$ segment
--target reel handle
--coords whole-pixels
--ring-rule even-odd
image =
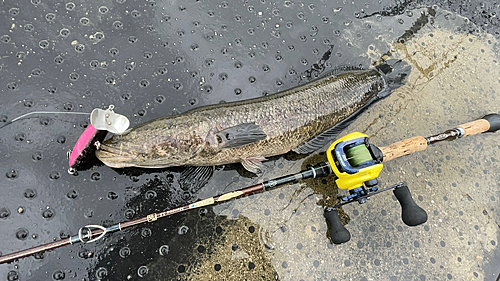
[[[344,226],[341,222],[337,210],[333,208],[328,208],[324,210],[324,215],[327,221],[330,228],[330,235],[331,241],[335,244],[341,244],[349,241],[351,237],[350,233]]]
[[[402,208],[402,219],[405,224],[409,226],[416,226],[425,223],[427,220],[427,213],[420,207],[416,204],[412,197],[409,189],[406,184],[401,186],[396,187],[393,192],[400,204]]]

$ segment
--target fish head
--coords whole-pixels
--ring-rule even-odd
[[[96,152],[96,156],[106,165],[115,168],[133,167],[152,168],[161,168],[186,165],[189,164],[189,160],[195,157],[206,147],[207,143],[206,139],[209,134],[210,130],[209,126],[204,122],[195,118],[186,119],[182,116],[177,118],[161,118],[138,126],[120,135],[116,135],[102,143]]]

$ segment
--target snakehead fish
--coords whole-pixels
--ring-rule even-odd
[[[246,100],[199,107],[178,115],[159,118],[139,125],[120,135],[115,135],[100,145],[95,155],[106,165],[115,168],[131,167],[158,168],[177,166],[210,166],[241,162],[247,170],[257,173],[266,157],[287,153],[291,150],[304,154],[314,151],[324,146],[358,114],[375,101],[387,94],[385,80],[377,70],[352,70],[340,72],[333,72],[318,79],[299,86],[270,95]]]

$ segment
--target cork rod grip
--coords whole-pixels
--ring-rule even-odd
[[[379,147],[383,155],[383,162],[386,162],[402,156],[403,156],[419,151],[425,150],[427,147],[427,142],[425,138],[420,136],[416,136],[405,140],[400,141],[384,147]]]
[[[488,131],[490,128],[490,122],[484,119],[480,119],[475,121],[460,125],[458,127],[463,129],[465,133],[464,136],[468,136],[482,133]]]

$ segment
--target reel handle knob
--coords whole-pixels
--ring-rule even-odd
[[[331,241],[335,244],[341,244],[349,241],[351,237],[350,233],[344,226],[341,222],[338,213],[336,209],[330,208],[326,208],[324,214],[330,228],[330,235]]]
[[[427,213],[420,207],[416,204],[412,197],[409,189],[406,184],[401,186],[396,187],[393,192],[400,204],[402,208],[402,219],[405,224],[409,226],[416,226],[425,223],[427,220]]]

